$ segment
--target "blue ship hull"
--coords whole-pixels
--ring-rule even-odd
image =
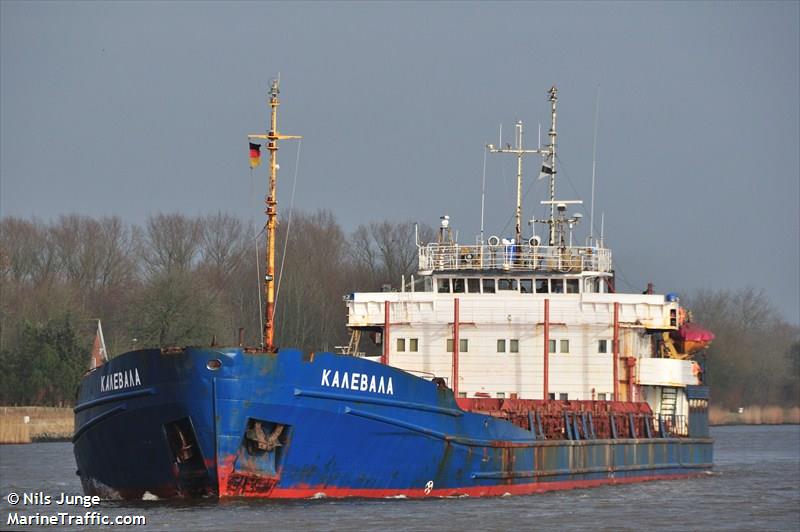
[[[115,358],[83,378],[78,395],[74,452],[85,493],[111,498],[140,498],[148,493],[162,497],[204,496],[294,498],[321,496],[392,497],[483,496],[515,494],[697,475],[713,467],[712,442],[704,429],[700,437],[670,437],[544,440],[538,434],[498,417],[461,410],[449,389],[402,371],[364,359],[324,353],[305,355],[293,349],[274,354],[250,354],[239,348],[210,348],[134,351]]]

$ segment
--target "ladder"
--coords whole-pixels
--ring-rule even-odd
[[[677,393],[677,389],[673,387],[662,387],[661,389],[660,416],[672,416],[676,413]]]
[[[347,354],[354,356],[360,356],[358,350],[361,338],[362,331],[359,329],[353,329],[351,334],[351,338],[347,350]]]

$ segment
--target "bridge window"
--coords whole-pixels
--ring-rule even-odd
[[[506,351],[506,341],[503,339],[498,339],[497,342],[497,352],[500,353],[505,353]]]
[[[564,280],[559,278],[560,279],[551,279],[551,292],[554,293],[564,293]]]
[[[512,353],[518,353],[519,351],[519,340],[517,339],[511,339],[509,342],[509,351]]]
[[[396,340],[397,352],[405,352],[406,344],[406,342],[404,338],[399,338]]]
[[[453,280],[452,278],[452,283],[453,293],[464,293],[465,291],[465,280],[462,278],[454,278]]]
[[[536,279],[535,281],[535,285],[536,293],[549,293],[548,280],[548,279],[544,278],[546,279]]]
[[[532,279],[521,279],[519,280],[520,286],[520,292],[523,293],[533,293],[533,283]]]
[[[599,282],[598,278],[586,278],[584,285],[584,292],[591,293],[595,293],[599,292],[598,286]]]
[[[467,288],[469,293],[480,293],[480,279],[476,278],[469,278],[471,279],[467,279]]]
[[[568,393],[560,393],[559,396],[559,400],[563,401],[567,401],[568,399]]]
[[[483,278],[482,281],[483,293],[495,293],[495,279],[489,279]]]
[[[437,282],[437,291],[440,293],[450,293],[450,279],[445,278],[443,279],[438,279]]]
[[[498,291],[517,291],[517,279],[498,279],[497,287]]]
[[[608,352],[608,341],[605,339],[601,339],[598,343],[598,353],[604,354]]]
[[[567,293],[579,293],[579,279],[575,278],[573,279],[567,279],[566,282]]]
[[[555,339],[551,339],[549,340],[548,351],[550,353],[556,353],[556,348],[557,344]]]
[[[560,342],[560,352],[563,353],[569,353],[569,340],[567,339],[561,339]]]
[[[500,399],[504,399],[505,397],[505,393],[503,392],[497,392],[496,397]]]
[[[409,351],[412,352],[418,352],[418,339],[416,338],[412,338],[410,339],[409,340]]]
[[[597,396],[597,400],[600,401],[606,401],[606,393],[598,393]]]

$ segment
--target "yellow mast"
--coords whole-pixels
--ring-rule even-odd
[[[274,296],[275,240],[277,221],[277,204],[276,187],[278,166],[277,162],[278,140],[287,139],[299,139],[303,137],[279,134],[277,127],[277,110],[279,103],[279,79],[274,79],[271,84],[269,105],[271,109],[270,126],[267,135],[257,134],[247,136],[251,140],[266,140],[269,153],[269,190],[265,200],[267,219],[267,247],[265,285],[265,295],[266,303],[264,319],[263,344],[265,351],[270,352],[274,350]]]

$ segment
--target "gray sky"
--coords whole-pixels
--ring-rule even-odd
[[[113,214],[139,224],[151,213],[177,211],[195,215],[223,210],[248,219],[260,215],[266,174],[249,175],[246,133],[264,131],[267,117],[265,101],[269,78],[281,72],[282,104],[279,116],[282,132],[303,135],[295,207],[305,210],[330,209],[347,231],[365,222],[387,219],[435,223],[447,212],[464,242],[479,231],[483,144],[497,141],[500,122],[508,142],[516,119],[525,120],[528,141],[534,145],[539,121],[545,130],[550,115],[545,91],[555,82],[559,88],[560,199],[585,199],[583,236],[588,229],[593,121],[597,86],[600,93],[596,219],[605,211],[606,242],[614,251],[622,289],[641,289],[651,280],[660,292],[750,286],[764,289],[789,321],[800,324],[800,66],[800,2],[708,3],[414,3],[0,2],[0,215],[51,219],[62,213]],[[487,164],[486,234],[512,234],[515,160],[490,155]],[[544,215],[545,181],[535,181],[537,160],[529,159],[525,219]],[[288,207],[298,145],[283,143],[279,202]]]

